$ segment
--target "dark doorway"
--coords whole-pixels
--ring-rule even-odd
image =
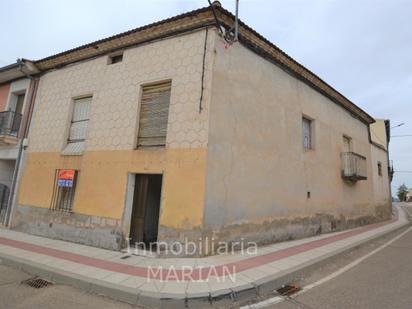
[[[132,214],[131,220],[130,239],[131,245],[133,245],[137,242],[146,244],[146,248],[150,249],[149,244],[157,242],[161,194],[162,182],[162,175],[156,174],[135,174],[135,183]]]
[[[4,220],[6,215],[8,202],[9,196],[9,189],[6,185],[2,184],[0,184],[0,224],[2,224]]]

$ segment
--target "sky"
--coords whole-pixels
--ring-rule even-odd
[[[404,122],[404,126],[393,128],[390,149],[390,154],[396,172],[392,186],[394,192],[402,182],[412,188],[412,26],[410,15],[412,11],[412,1],[408,0],[281,0],[240,0],[239,15],[241,19],[328,83],[374,117],[390,119],[393,127]],[[17,58],[40,59],[65,50],[207,5],[207,0],[78,0],[1,0],[0,21],[0,67],[15,62]],[[234,12],[235,0],[221,0],[224,7]],[[411,135],[402,137],[397,135]]]

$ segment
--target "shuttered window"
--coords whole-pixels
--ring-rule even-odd
[[[68,143],[66,147],[63,152],[63,154],[68,155],[79,155],[83,153],[85,146],[85,142],[87,130],[89,119],[89,114],[92,97],[85,97],[87,98],[76,99],[74,102],[73,113],[69,132]]]
[[[164,146],[166,143],[166,139],[168,118],[170,101],[171,85],[171,81],[145,86],[142,89],[142,94],[140,110],[138,139],[137,144],[139,146]]]
[[[304,117],[302,119],[302,138],[303,148],[307,150],[312,149],[312,120],[311,120]]]

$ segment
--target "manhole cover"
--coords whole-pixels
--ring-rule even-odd
[[[44,279],[38,277],[34,277],[22,281],[21,283],[37,289],[43,288],[49,286],[47,285],[52,285],[52,283]]]
[[[301,288],[296,284],[288,284],[281,287],[281,288],[276,290],[279,295],[284,296],[289,296],[299,291],[300,291]]]

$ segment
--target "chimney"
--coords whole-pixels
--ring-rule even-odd
[[[221,2],[217,0],[216,0],[212,2],[212,5],[216,7],[222,7]]]

